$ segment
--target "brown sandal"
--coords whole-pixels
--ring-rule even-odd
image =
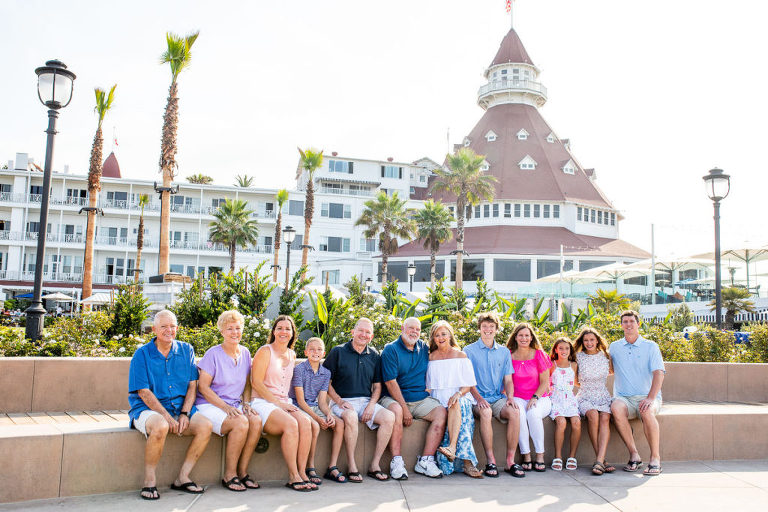
[[[449,461],[453,462],[455,459],[455,454],[453,450],[449,447],[447,446],[442,446],[438,448],[439,452],[446,457]]]
[[[463,470],[466,475],[472,478],[476,478],[480,479],[484,478],[482,472],[468,460],[464,460]]]

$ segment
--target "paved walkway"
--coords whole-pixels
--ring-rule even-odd
[[[379,483],[368,479],[362,484],[337,484],[326,480],[318,492],[300,493],[283,488],[281,482],[265,482],[261,490],[236,493],[212,485],[204,495],[194,496],[161,488],[162,498],[155,502],[141,501],[136,492],[37,501],[0,506],[0,510],[48,511],[59,510],[98,511],[220,511],[224,512],[309,511],[335,512],[340,511],[433,511],[490,512],[500,510],[531,511],[676,511],[690,512],[731,510],[764,512],[768,506],[768,460],[741,461],[667,462],[661,476],[646,477],[617,470],[615,474],[594,477],[586,466],[576,471],[529,473],[525,479],[518,480],[504,474],[498,479],[474,480],[460,474],[432,481],[414,474],[408,481]]]

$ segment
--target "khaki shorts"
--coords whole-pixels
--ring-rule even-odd
[[[326,419],[326,416],[319,407],[320,406],[313,406],[309,405],[310,409],[318,416],[322,419]],[[312,418],[307,412],[302,409],[299,409],[303,412],[308,416],[310,416],[310,418]]]
[[[501,417],[501,412],[506,405],[507,399],[504,397],[490,404],[489,404],[492,412],[492,416],[497,419],[500,423],[507,424],[507,420]],[[477,405],[473,405],[473,411],[475,416],[479,416],[479,408]]]
[[[414,419],[422,419],[431,413],[431,411],[438,407],[442,407],[439,401],[432,397],[427,397],[421,400],[412,402],[406,402],[406,405]],[[387,396],[381,398],[378,403],[383,407],[388,408],[392,403],[397,403],[392,397]]]
[[[619,401],[623,403],[627,406],[628,414],[628,419],[634,419],[639,417],[639,403],[643,400],[647,398],[647,395],[634,395],[632,396],[618,396],[613,398],[613,401]],[[657,396],[651,408],[654,415],[658,415],[662,405],[661,397]]]

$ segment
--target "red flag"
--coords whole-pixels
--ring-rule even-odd
[[[510,13],[512,9],[512,0],[506,0],[506,13]]]

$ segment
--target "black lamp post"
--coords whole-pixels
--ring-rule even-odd
[[[410,288],[411,293],[413,290],[413,279],[416,272],[416,267],[415,265],[412,261],[407,267],[407,273],[409,278]]]
[[[372,287],[373,281],[370,277],[365,280],[365,287],[367,292],[370,293]]]
[[[287,247],[286,272],[285,285],[284,292],[288,289],[290,280],[290,262],[291,246],[295,238],[296,234],[295,229],[291,226],[286,226],[283,230],[283,241]]]
[[[68,70],[66,65],[57,60],[46,61],[45,65],[34,70],[38,77],[38,96],[41,102],[48,108],[48,121],[46,154],[44,168],[42,194],[38,233],[33,297],[32,304],[25,312],[26,316],[26,337],[34,341],[42,338],[45,312],[41,298],[42,294],[43,272],[45,260],[45,248],[47,233],[47,226],[51,180],[54,139],[56,133],[56,121],[58,117],[58,110],[67,106],[72,99],[73,83],[76,77],[74,73]]]
[[[715,247],[715,280],[716,324],[718,329],[722,329],[722,322],[721,271],[720,229],[720,201],[726,198],[730,190],[730,176],[726,174],[721,169],[715,168],[709,171],[707,175],[703,176],[708,197],[712,200],[714,205]]]

